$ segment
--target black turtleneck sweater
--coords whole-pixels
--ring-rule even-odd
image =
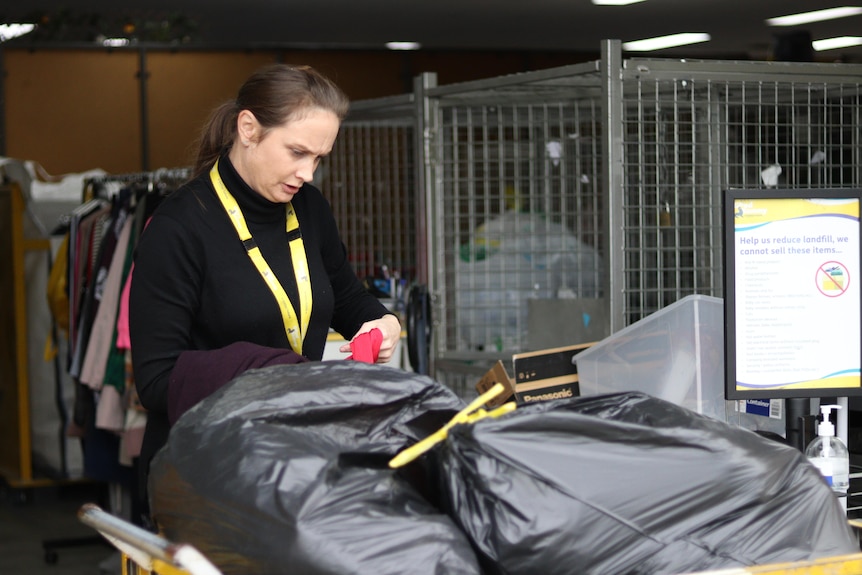
[[[213,361],[225,361],[223,348],[240,341],[270,348],[290,349],[276,300],[247,254],[206,173],[188,183],[162,201],[141,236],[136,249],[129,305],[131,346],[136,389],[144,407],[148,410],[148,421],[141,456],[145,466],[167,439],[169,386],[182,385],[188,391],[199,385],[206,391],[207,381],[195,382],[194,369],[182,368],[182,382],[172,381],[172,372],[182,352],[194,351],[194,361],[206,363],[208,353]],[[302,233],[311,278],[313,309],[303,347],[303,356],[314,361],[321,359],[330,327],[349,340],[365,322],[388,314],[386,308],[362,286],[349,262],[329,204],[317,188],[306,184],[292,200]],[[285,204],[273,203],[256,193],[241,179],[226,156],[219,161],[220,176],[239,205],[258,247],[298,311],[298,295],[285,228]]]

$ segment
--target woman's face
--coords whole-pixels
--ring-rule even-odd
[[[318,108],[311,108],[302,112],[298,117],[265,132],[250,111],[244,109],[238,116],[238,138],[230,152],[231,161],[240,175],[250,187],[272,202],[285,203],[289,202],[305,182],[311,181],[321,158],[327,156],[332,150],[339,128],[339,120],[333,112]]]

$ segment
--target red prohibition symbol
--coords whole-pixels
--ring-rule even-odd
[[[835,261],[827,261],[818,268],[816,275],[815,282],[818,290],[824,295],[828,297],[838,297],[844,294],[848,288],[850,281],[849,273],[845,265]]]

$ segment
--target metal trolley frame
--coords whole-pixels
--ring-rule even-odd
[[[122,575],[143,575],[151,573],[162,575],[221,575],[221,571],[191,545],[171,542],[153,533],[106,512],[93,503],[86,503],[78,510],[78,517],[80,521],[96,530],[122,553]]]
[[[154,534],[106,512],[93,503],[87,503],[82,506],[78,513],[79,520],[97,531],[121,551],[123,559],[122,575],[221,575],[221,571],[193,547],[189,545],[172,543]],[[695,575],[862,575],[862,553],[848,555],[829,557],[812,560],[738,568],[687,574]],[[852,519],[849,524],[858,532],[860,524]],[[289,572],[289,566],[285,566],[285,572]]]

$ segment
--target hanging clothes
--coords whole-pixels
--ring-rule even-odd
[[[96,284],[91,292],[93,300],[91,307],[95,310],[89,326],[89,335],[79,354],[83,358],[79,376],[80,381],[97,391],[102,388],[107,358],[112,345],[112,337],[114,333],[118,303],[122,282],[123,267],[128,247],[133,220],[129,216],[130,206],[120,206],[112,223],[112,233],[102,242],[100,259],[102,263],[96,270]]]
[[[129,478],[127,472],[120,469],[131,466],[140,451],[140,441],[146,421],[146,412],[139,405],[131,376],[127,305],[134,250],[144,222],[159,203],[190,175],[187,169],[101,176],[85,179],[82,193],[83,203],[68,215],[65,258],[57,258],[64,266],[66,302],[55,308],[63,313],[68,335],[67,369],[75,385],[74,415],[66,434],[83,438],[85,475],[90,478],[112,482]]]

